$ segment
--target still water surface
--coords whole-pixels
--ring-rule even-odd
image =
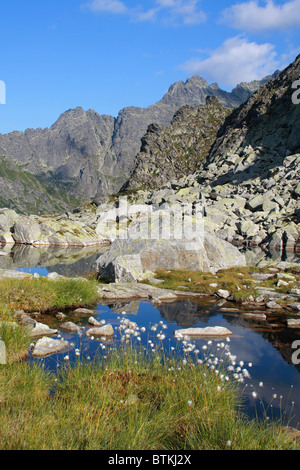
[[[187,360],[209,359],[210,365],[219,370],[219,363],[216,359],[222,359],[235,370],[229,373],[235,373],[237,378],[242,379],[240,383],[245,401],[245,411],[249,416],[262,415],[262,411],[267,409],[267,416],[272,420],[285,414],[286,418],[293,417],[292,425],[297,426],[300,421],[300,367],[292,363],[292,342],[300,338],[300,330],[287,329],[286,320],[270,314],[265,322],[242,318],[240,313],[230,309],[227,304],[222,306],[213,299],[207,299],[199,301],[189,301],[185,300],[153,306],[149,301],[116,302],[107,305],[99,304],[95,313],[95,319],[109,323],[114,327],[115,335],[113,341],[104,341],[88,338],[84,333],[89,327],[87,318],[70,314],[66,319],[77,323],[82,327],[81,334],[68,334],[60,331],[58,336],[70,342],[70,349],[43,359],[29,359],[38,362],[51,370],[79,360],[91,361],[100,355],[105,359],[110,347],[120,344],[124,331],[123,324],[128,320],[137,324],[135,336],[131,335],[130,340],[148,350],[163,350],[165,354],[179,354]],[[224,338],[216,340],[198,339],[186,342],[174,338],[174,331],[182,328],[207,326],[223,326],[229,329],[233,334],[228,341]],[[59,329],[59,322],[53,320],[50,325]],[[50,323],[44,316],[41,321]],[[232,361],[228,362],[229,352]]]
[[[232,305],[209,299],[194,301],[185,300],[153,306],[150,302],[144,301],[119,302],[96,306],[95,318],[112,324],[116,333],[113,342],[105,342],[88,338],[84,333],[89,327],[87,317],[77,317],[70,313],[64,321],[73,321],[82,327],[80,334],[67,334],[60,329],[60,323],[56,318],[42,317],[37,320],[59,329],[58,337],[69,341],[70,347],[61,353],[41,359],[30,357],[29,361],[36,361],[53,370],[66,364],[84,360],[91,361],[100,355],[104,360],[110,347],[119,344],[124,333],[124,321],[133,321],[138,325],[133,340],[147,350],[163,348],[164,352],[170,354],[179,354],[188,359],[209,361],[210,367],[219,368],[219,360],[230,358],[233,371],[239,379],[245,402],[245,410],[249,416],[262,415],[262,406],[270,419],[286,415],[286,421],[293,416],[291,424],[296,427],[300,421],[300,366],[292,363],[292,356],[295,351],[292,347],[293,342],[300,339],[300,329],[288,329],[286,317],[273,315],[268,312],[258,312],[267,314],[267,321],[242,318],[241,311],[235,311]],[[100,253],[108,248],[95,247],[84,249],[69,249],[22,247],[16,246],[5,255],[0,257],[0,268],[21,270],[46,276],[50,271],[69,276],[82,275],[93,271],[93,266]],[[202,339],[193,340],[186,345],[174,337],[174,331],[183,328],[207,326],[224,326],[233,333],[228,342],[225,338],[214,341]],[[269,254],[258,249],[245,252],[250,266],[265,260],[278,259],[278,254]],[[300,261],[294,258],[287,261]]]

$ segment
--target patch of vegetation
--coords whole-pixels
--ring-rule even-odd
[[[98,298],[96,282],[78,279],[66,278],[51,280],[41,277],[37,279],[28,276],[28,278],[20,279],[7,278],[0,281],[0,320],[11,319],[14,312],[19,309],[29,312],[39,312],[44,313],[61,309],[82,307],[95,304]]]
[[[208,272],[177,270],[170,271],[162,270],[155,272],[155,278],[163,281],[159,286],[167,289],[187,291],[203,294],[215,294],[220,289],[228,290],[236,300],[241,300],[257,295],[255,287],[273,288],[276,292],[286,293],[300,284],[300,274],[295,267],[279,271],[285,274],[292,274],[295,280],[282,277],[284,281],[289,281],[287,285],[277,286],[279,279],[276,275],[277,273],[276,268],[269,266],[266,267],[235,267],[228,269],[221,269],[215,274]],[[253,273],[272,274],[271,278],[262,280],[258,283],[252,275]]]
[[[172,357],[161,361],[158,353],[145,353],[130,347],[110,351],[106,359],[84,364],[80,360],[74,367],[68,366],[52,374],[37,366],[26,363],[10,365],[0,368],[0,445],[2,450],[170,450],[223,450],[228,449],[241,450],[290,450],[299,449],[298,441],[282,425],[248,420],[241,412],[240,396],[235,381],[222,381],[221,376],[201,365],[192,363],[184,364]]]

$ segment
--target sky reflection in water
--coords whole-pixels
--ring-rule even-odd
[[[30,359],[38,362],[51,370],[79,360],[91,361],[100,354],[104,359],[112,345],[118,346],[125,331],[128,321],[137,323],[137,329],[129,336],[127,340],[149,350],[162,348],[165,354],[181,354],[184,360],[191,358],[196,361],[204,359],[209,361],[209,366],[218,370],[221,358],[226,360],[226,364],[233,369],[230,373],[234,373],[239,381],[245,400],[245,411],[252,417],[261,413],[262,407],[267,410],[268,418],[278,418],[284,413],[295,418],[291,422],[295,427],[300,421],[300,367],[292,364],[292,342],[299,337],[296,330],[288,330],[283,319],[269,316],[266,322],[242,319],[239,313],[228,310],[221,312],[222,306],[211,298],[197,302],[184,300],[160,305],[155,307],[148,301],[117,302],[106,305],[98,304],[95,316],[97,320],[112,324],[115,334],[113,341],[103,341],[89,338],[84,334],[88,327],[88,317],[77,317],[71,314],[64,321],[72,321],[82,326],[81,334],[72,335],[60,331],[59,336],[70,343],[70,350],[41,359]],[[233,334],[227,342],[225,337],[216,340],[200,339],[189,341],[179,340],[174,337],[174,331],[182,328],[208,326],[223,326],[229,329]],[[54,326],[59,329],[59,321]]]

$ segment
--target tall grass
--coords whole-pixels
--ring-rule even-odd
[[[51,280],[41,277],[37,279],[28,276],[28,278],[20,279],[7,278],[0,281],[0,312],[2,312],[2,316],[10,314],[18,309],[22,309],[28,312],[45,312],[57,309],[69,308],[88,305],[96,302],[98,298],[96,282],[78,279],[66,278]]]
[[[66,366],[58,372],[51,374],[40,367],[27,364],[14,364],[0,368],[0,448],[14,450],[24,449],[59,450],[136,450],[271,449],[297,449],[297,443],[281,426],[250,421],[241,413],[241,401],[237,385],[233,380],[226,381],[204,366],[194,363],[184,365],[179,359],[172,358],[162,361],[158,353],[153,354],[128,346],[123,346],[110,352],[105,360],[100,358],[90,363],[78,361],[74,366]]]

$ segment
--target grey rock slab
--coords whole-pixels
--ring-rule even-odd
[[[69,333],[75,333],[79,331],[80,331],[80,327],[74,323],[72,322],[65,322],[61,324],[60,327],[63,331],[65,331]]]
[[[263,321],[267,320],[267,316],[266,315],[262,313],[249,312],[245,312],[241,314],[242,319],[243,318],[250,319]]]
[[[85,308],[78,308],[74,310],[73,313],[80,315],[84,315],[88,316],[95,315],[95,314],[94,310],[89,309]]]
[[[282,309],[282,306],[277,303],[274,301],[269,301],[268,303],[267,301],[266,307],[269,309]]]
[[[28,277],[32,277],[32,275],[31,274],[20,271],[14,270],[4,269],[0,269],[0,279],[3,278],[17,278],[22,279]]]
[[[32,354],[33,356],[38,357],[42,357],[54,354],[59,352],[62,351],[68,347],[69,347],[69,343],[67,341],[61,340],[57,340],[50,338],[46,337],[42,337],[44,338],[39,339],[34,347]]]
[[[214,326],[216,327],[195,328],[191,328],[179,330],[176,330],[174,333],[176,337],[188,336],[189,337],[224,337],[231,336],[232,332],[226,328],[224,327]]]
[[[95,337],[112,337],[114,334],[114,330],[112,326],[113,325],[108,324],[101,327],[98,327],[92,328],[86,331],[86,335],[90,337],[94,336]]]
[[[32,337],[47,336],[52,336],[58,333],[58,330],[54,329],[51,329],[48,325],[42,324],[44,323],[35,322],[35,324],[34,325],[30,325],[27,327],[30,332],[30,336]]]
[[[259,280],[266,280],[271,278],[274,277],[274,273],[270,274],[266,273],[251,273],[251,275],[254,279]]]
[[[88,319],[88,323],[91,325],[98,327],[102,326],[102,324],[93,317],[91,317]]]
[[[118,284],[114,283],[106,284],[98,287],[98,292],[99,298],[106,300],[113,299],[146,299],[157,298],[160,300],[174,300],[178,299],[178,294],[168,290],[145,284],[133,283],[120,283]]]

